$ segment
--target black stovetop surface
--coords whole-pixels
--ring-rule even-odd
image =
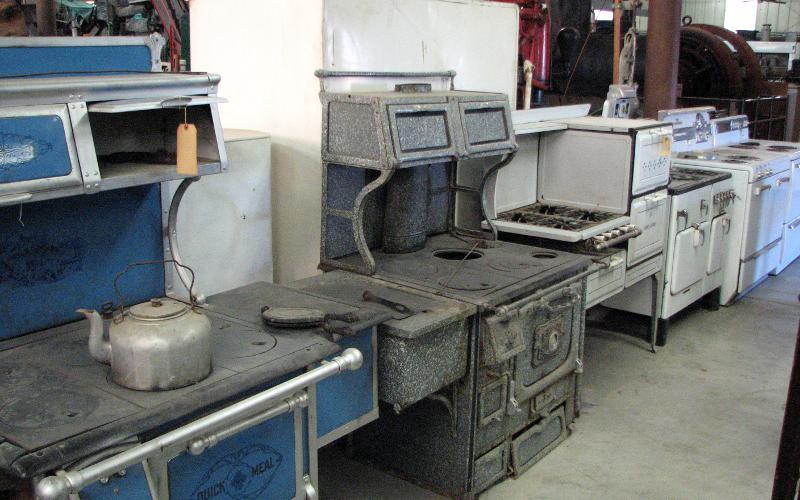
[[[729,172],[695,169],[684,167],[676,167],[672,166],[670,170],[670,182],[668,186],[668,191],[670,195],[680,195],[721,181],[729,178],[733,175]]]
[[[376,263],[376,278],[484,307],[495,306],[545,287],[567,278],[584,270],[591,264],[591,259],[582,255],[506,242],[490,241],[476,247],[474,239],[462,239],[446,234],[429,237],[423,250],[406,254],[389,254],[378,251],[373,253]],[[463,259],[463,255],[471,250],[473,258]]]
[[[153,392],[134,391],[117,385],[110,378],[110,368],[91,359],[87,349],[88,325],[84,320],[0,343],[0,469],[16,476],[27,477],[51,470],[134,436],[172,427],[269,386],[270,382],[293,373],[338,351],[338,345],[321,336],[318,329],[285,330],[265,327],[260,320],[260,306],[285,307],[311,307],[334,313],[361,311],[362,321],[352,327],[359,331],[391,317],[369,305],[354,305],[313,296],[299,291],[265,283],[258,283],[209,298],[208,314],[214,331],[213,373],[198,384],[177,390]]]

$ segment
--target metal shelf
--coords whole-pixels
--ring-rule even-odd
[[[131,163],[100,164],[101,191],[105,191],[149,184],[159,183],[187,178],[192,176],[177,174],[175,164]],[[213,160],[200,158],[199,163],[198,176],[215,174],[221,172],[221,162]]]

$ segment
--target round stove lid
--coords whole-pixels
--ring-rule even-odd
[[[267,324],[278,327],[300,328],[321,325],[325,320],[326,313],[320,309],[307,308],[277,307],[273,308],[266,306],[261,311],[262,317]]]
[[[779,152],[788,151],[792,151],[800,149],[800,147],[796,147],[785,145],[770,145],[767,149],[774,151],[781,151]]]
[[[130,316],[137,319],[148,320],[164,320],[177,317],[187,312],[189,308],[186,304],[167,298],[155,298],[150,301],[132,306],[129,311]]]
[[[760,142],[754,141],[745,141],[741,143],[740,144],[740,145],[749,146],[760,146],[761,144]]]

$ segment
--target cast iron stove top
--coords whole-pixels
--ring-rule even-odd
[[[352,327],[359,330],[387,320],[391,316],[369,305],[355,305],[312,296],[299,291],[264,283],[258,283],[211,297],[208,311],[213,330],[213,372],[208,378],[194,385],[176,390],[152,392],[133,391],[115,384],[110,378],[110,368],[93,360],[88,353],[88,324],[83,321],[0,342],[0,469],[21,478],[49,471],[90,455],[108,446],[164,426],[171,426],[212,410],[231,400],[267,388],[272,380],[288,375],[338,351],[338,346],[319,335],[320,330],[311,328],[288,330],[264,327],[260,317],[260,306],[289,307],[310,307],[336,314],[361,311],[362,319]]]
[[[480,306],[496,306],[567,278],[587,268],[591,263],[591,259],[585,256],[558,251],[505,242],[489,241],[482,245],[475,246],[475,240],[459,238],[446,234],[429,237],[424,250],[406,254],[388,254],[378,251],[374,252],[377,268],[375,277],[393,283],[452,298]],[[356,259],[352,256],[344,259]]]

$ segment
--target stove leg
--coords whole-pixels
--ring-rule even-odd
[[[705,296],[702,301],[702,304],[704,308],[710,311],[716,311],[720,309],[721,295],[721,290],[722,289],[718,288]]]
[[[660,271],[651,276],[652,283],[651,290],[651,311],[650,334],[650,346],[652,354],[657,352],[657,346],[662,346],[665,344],[661,342],[661,336],[659,331],[662,326],[662,320],[660,320],[661,302],[661,295],[659,292],[663,286],[662,281],[663,275]],[[664,342],[666,338],[664,335]]]
[[[656,345],[662,347],[666,344],[669,330],[670,321],[667,319],[658,319],[658,331],[657,336]]]

